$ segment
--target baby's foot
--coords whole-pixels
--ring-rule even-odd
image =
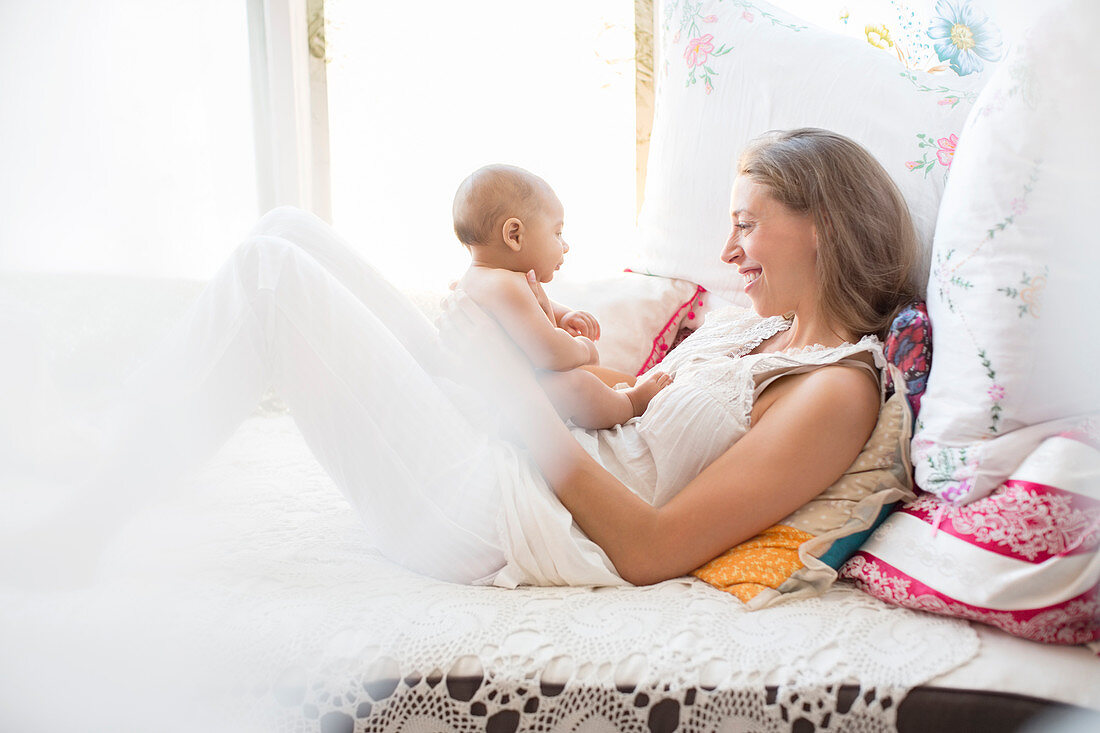
[[[645,375],[638,380],[634,387],[624,390],[631,402],[635,417],[640,416],[644,413],[648,405],[655,395],[674,381],[671,376],[662,372],[654,372]]]

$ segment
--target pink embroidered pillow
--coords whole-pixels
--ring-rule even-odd
[[[983,499],[961,507],[950,506],[927,494],[891,515],[854,556],[842,566],[840,574],[870,594],[900,606],[983,622],[1033,641],[1066,644],[1100,641],[1100,452],[1094,439],[1078,433],[1050,437],[1027,457],[1007,481]]]
[[[670,348],[682,324],[693,320],[702,288],[687,281],[627,272],[596,281],[573,281],[566,275],[561,275],[546,286],[547,293],[554,300],[575,309],[590,311],[601,323],[601,338],[597,343],[602,365],[630,374],[639,374],[660,361]]]

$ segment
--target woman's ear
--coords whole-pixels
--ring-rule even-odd
[[[514,217],[506,219],[502,226],[502,234],[504,242],[510,249],[516,252],[520,251],[522,247],[522,239],[524,228],[522,221]]]

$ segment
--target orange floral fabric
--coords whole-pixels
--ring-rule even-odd
[[[803,565],[799,557],[798,549],[801,544],[813,538],[812,534],[784,525],[774,525],[755,537],[734,547],[692,572],[694,576],[747,602],[766,588],[776,589]]]

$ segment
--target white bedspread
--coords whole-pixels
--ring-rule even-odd
[[[0,728],[7,730],[73,729],[114,731],[151,727],[171,731],[294,731],[340,729],[340,723],[370,715],[370,730],[469,730],[471,717],[532,708],[537,730],[567,729],[588,718],[588,730],[644,730],[648,714],[661,698],[680,700],[679,731],[713,730],[719,722],[754,721],[754,730],[790,730],[782,717],[793,712],[818,722],[836,707],[835,686],[855,680],[876,696],[861,696],[844,714],[844,730],[889,730],[903,691],[927,682],[1035,694],[1100,709],[1097,659],[1083,649],[1054,649],[983,631],[987,646],[979,655],[979,635],[968,623],[890,607],[846,586],[825,596],[747,614],[734,598],[690,578],[643,588],[503,589],[452,585],[414,575],[375,556],[365,544],[357,519],[308,451],[289,416],[275,414],[248,419],[209,465],[184,480],[182,489],[139,510],[103,555],[97,584],[82,589],[43,592],[0,586]],[[76,329],[53,342],[61,359],[103,339],[103,321],[68,322],[38,307],[43,324]],[[472,676],[486,679],[471,699],[455,699],[449,681]],[[144,308],[144,331],[153,334],[173,310]],[[193,288],[176,289],[175,307],[182,307]],[[30,286],[5,291],[33,300]],[[764,685],[782,686],[774,700],[765,696]],[[118,365],[104,361],[99,373],[110,376]],[[70,301],[81,293],[67,286]]]
[[[64,699],[76,721],[163,720],[166,704],[180,720],[212,714],[232,731],[251,720],[256,730],[309,729],[311,711],[342,710],[353,715],[364,700],[363,681],[430,675],[488,675],[514,688],[556,681],[579,691],[563,717],[588,704],[615,721],[615,700],[591,699],[591,688],[633,687],[639,690],[705,688],[732,693],[725,703],[779,718],[779,708],[757,699],[766,683],[818,689],[853,679],[891,694],[922,683],[971,659],[978,651],[978,638],[968,624],[889,607],[847,587],[825,597],[747,614],[733,598],[695,580],[671,581],[647,588],[510,590],[452,585],[417,576],[375,557],[361,540],[356,518],[311,456],[288,416],[250,418],[208,467],[187,481],[183,491],[143,510],[111,544],[94,587],[62,592],[0,591],[0,624],[6,649],[0,657],[0,711],[5,719],[26,723]],[[851,712],[888,722],[892,713],[870,704]]]

